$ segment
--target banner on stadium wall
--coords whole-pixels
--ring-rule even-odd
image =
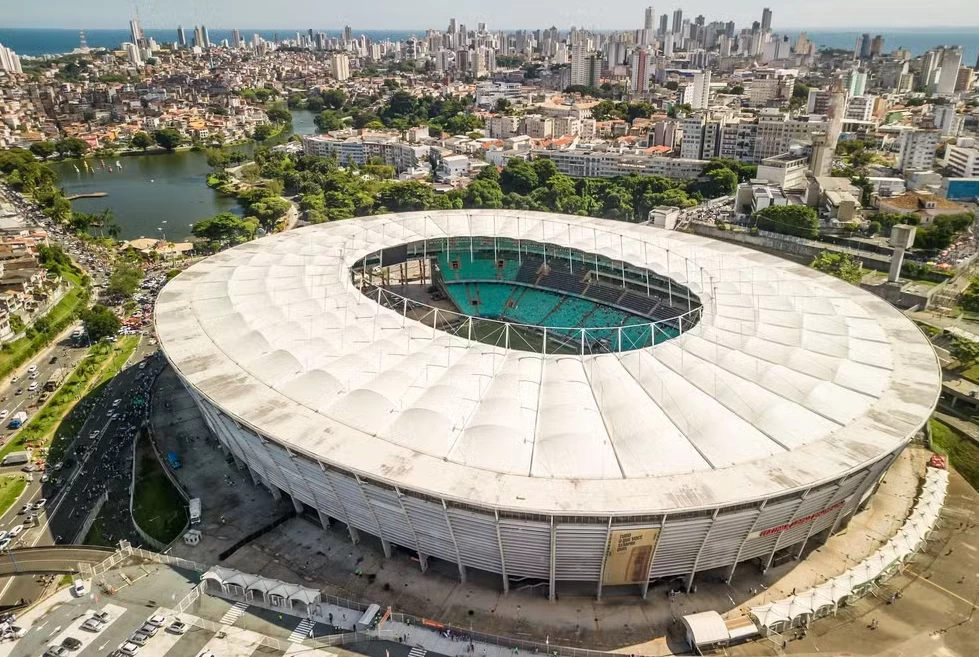
[[[612,530],[608,544],[603,575],[603,585],[637,584],[647,581],[654,550],[660,533],[660,527],[655,528]]]
[[[784,524],[756,531],[749,534],[748,538],[750,539],[778,534],[813,521],[837,510],[844,506],[849,498],[847,498],[836,503],[831,506],[803,517],[796,519]]]

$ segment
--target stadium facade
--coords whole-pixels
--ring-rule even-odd
[[[391,214],[308,227],[237,246],[196,264],[171,281],[160,295],[155,316],[161,347],[221,443],[256,482],[292,499],[298,510],[345,524],[355,542],[363,531],[380,538],[386,554],[395,546],[417,553],[423,569],[431,557],[455,564],[462,579],[472,568],[499,574],[505,591],[512,582],[541,582],[553,597],[565,581],[645,593],[652,581],[682,577],[689,586],[699,572],[731,578],[739,564],[751,562],[764,569],[822,542],[867,502],[887,469],[932,414],[940,389],[940,370],[932,347],[917,328],[894,308],[861,289],[786,260],[698,236],[585,217],[499,210]],[[402,285],[417,271],[419,286]]]

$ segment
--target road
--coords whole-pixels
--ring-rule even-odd
[[[64,369],[66,377],[74,367],[87,353],[87,345],[76,346],[70,338],[71,331],[81,324],[75,324],[65,330],[54,342],[8,376],[0,384],[0,409],[8,410],[8,415],[2,422],[0,444],[5,444],[19,432],[7,428],[11,417],[19,411],[24,410],[32,417],[37,410],[37,400],[43,389],[44,385],[56,370]],[[36,379],[29,378],[28,370],[31,365],[38,367]],[[28,391],[29,384],[38,382],[38,389],[33,392]],[[10,472],[10,468],[0,468],[0,474]],[[21,394],[16,394],[16,390],[22,390]],[[56,362],[52,363],[52,358],[57,358]]]
[[[43,497],[49,501],[39,517],[39,524],[23,532],[11,547],[24,547],[79,542],[85,538],[78,535],[92,506],[105,489],[111,485],[110,495],[124,495],[128,512],[128,487],[130,476],[132,441],[142,420],[142,410],[134,408],[133,400],[146,394],[152,372],[163,364],[160,357],[150,357],[158,349],[143,339],[126,368],[108,383],[97,397],[92,394],[79,402],[87,407],[88,417],[68,452],[65,462],[76,461],[58,472],[50,472],[52,479],[42,484],[39,477],[30,483],[19,501],[0,518],[0,529],[8,529],[23,522],[23,516],[19,514],[23,504]],[[12,604],[21,598],[37,599],[43,587],[30,576],[0,579],[0,606]],[[151,365],[142,371],[137,365],[148,357]],[[115,399],[121,400],[118,406],[112,406]],[[118,412],[118,418],[111,418],[113,412]]]
[[[8,574],[20,572],[31,573],[51,573],[64,572],[66,569],[76,571],[79,562],[95,564],[104,560],[113,552],[111,549],[74,546],[46,547],[21,549],[6,552],[0,555],[0,574]]]

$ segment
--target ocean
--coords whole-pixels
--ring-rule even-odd
[[[779,33],[789,35],[793,42],[800,32],[806,31],[809,38],[820,46],[852,50],[858,37],[864,33],[884,36],[884,52],[890,52],[899,47],[904,47],[914,55],[919,55],[934,47],[942,45],[961,45],[964,49],[963,65],[972,66],[979,55],[979,27],[965,28],[932,28],[895,30],[857,29],[846,31],[786,29]],[[0,43],[21,55],[33,56],[66,53],[79,46],[79,30],[49,29],[0,28]],[[121,43],[130,39],[129,30],[94,29],[84,31],[89,47],[116,48]],[[363,34],[375,41],[407,39],[410,35],[423,36],[425,29],[392,31],[354,30],[355,35]],[[283,39],[294,39],[297,30],[238,29],[242,38],[249,41],[256,32],[267,40],[274,40],[276,34]],[[171,43],[177,40],[177,30],[173,29],[144,29],[146,36],[154,38],[158,43]],[[209,38],[213,44],[231,38],[231,29],[209,29]],[[341,33],[339,28],[320,30],[335,38]],[[188,40],[192,38],[193,26],[184,26]]]

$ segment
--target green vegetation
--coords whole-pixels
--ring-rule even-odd
[[[947,455],[951,464],[959,474],[965,478],[974,489],[979,490],[979,447],[968,438],[960,435],[950,427],[933,418],[930,422],[933,447],[938,451]]]
[[[106,290],[108,294],[128,296],[134,293],[137,289],[144,276],[142,269],[133,265],[123,263],[116,267],[110,276]]]
[[[0,515],[4,514],[14,503],[20,496],[28,484],[25,476],[18,474],[14,475],[5,475],[0,478]]]
[[[954,242],[956,238],[974,222],[975,218],[973,214],[967,213],[944,215],[935,218],[929,227],[918,227],[914,241],[914,248],[937,251],[946,248]]]
[[[68,378],[37,414],[30,418],[22,430],[0,450],[0,456],[24,447],[29,443],[36,445],[50,445],[48,460],[53,462],[60,460],[66,447],[77,434],[88,418],[88,410],[76,408],[77,402],[91,392],[93,388],[116,375],[135,350],[138,343],[138,336],[128,336],[115,346],[105,343],[94,345]]]
[[[965,310],[971,312],[979,312],[979,277],[970,278],[970,283],[962,293],[959,299],[959,305]]]
[[[816,212],[813,208],[805,206],[784,205],[786,206],[771,206],[763,209],[753,215],[757,228],[761,230],[783,234],[813,239],[818,236],[819,221]]]
[[[257,219],[246,218],[240,217],[229,212],[225,212],[208,219],[195,223],[192,230],[195,237],[205,242],[208,248],[213,251],[247,241],[254,237],[259,226]]]
[[[176,149],[183,142],[183,138],[179,131],[171,128],[156,130],[153,136],[156,143],[167,150],[172,151]]]
[[[137,525],[150,536],[167,545],[178,537],[187,520],[187,514],[183,504],[183,500],[164,471],[164,467],[155,456],[149,437],[144,431],[138,436],[137,453],[138,465],[134,485],[133,516]]]
[[[950,355],[958,361],[960,366],[966,368],[979,361],[979,343],[966,339],[956,337],[951,340],[949,347]]]
[[[102,515],[109,512],[107,504],[103,506],[83,541],[83,545],[111,547],[119,547],[113,543],[105,536],[105,520]],[[72,580],[72,575],[64,575],[69,580],[64,584],[71,584]]]
[[[155,143],[155,139],[145,132],[140,131],[133,134],[133,135],[130,141],[130,146],[134,148],[141,148],[144,152]]]
[[[824,250],[814,259],[810,266],[814,269],[834,276],[857,286],[865,273],[861,263],[848,254]]]
[[[43,317],[37,319],[32,327],[28,328],[25,336],[5,344],[0,349],[0,377],[5,376],[35,355],[39,351],[46,346],[77,317],[87,300],[87,290],[74,285],[57,304]]]
[[[85,323],[86,330],[89,338],[92,342],[98,342],[107,337],[115,336],[121,327],[121,322],[114,312],[105,306],[97,304],[81,313],[81,318]]]
[[[30,150],[16,149],[0,151],[0,173],[12,187],[26,195],[32,196],[46,214],[59,223],[65,223],[71,218],[71,206],[64,194],[57,186],[57,175],[51,167],[38,161]]]

